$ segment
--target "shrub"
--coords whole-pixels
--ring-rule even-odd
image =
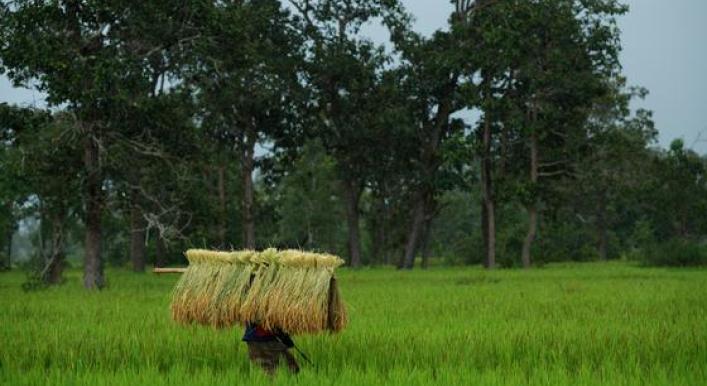
[[[666,242],[644,249],[643,260],[646,265],[661,266],[703,266],[707,265],[707,247],[692,241],[679,239],[673,239]]]

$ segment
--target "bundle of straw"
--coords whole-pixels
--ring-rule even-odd
[[[345,308],[340,298],[334,275],[335,268],[343,264],[343,260],[333,255],[309,253],[296,250],[277,250],[272,248],[259,252],[249,250],[226,252],[193,249],[186,252],[189,266],[175,287],[171,306],[173,319],[182,323],[191,323],[195,322],[220,328],[251,322],[255,322],[268,329],[279,328],[291,334],[316,333],[324,330],[341,331],[347,323]]]

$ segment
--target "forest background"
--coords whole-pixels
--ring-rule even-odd
[[[143,271],[147,265],[185,264],[182,253],[186,248],[299,248],[340,254],[351,267],[482,264],[488,268],[541,266],[549,262],[621,259],[656,265],[707,265],[707,159],[679,138],[661,149],[651,111],[639,107],[648,90],[627,83],[620,64],[621,35],[616,22],[629,8],[614,0],[451,1],[447,26],[429,35],[419,34],[402,3],[394,0],[306,1],[256,0],[228,2],[49,2],[5,1],[0,6],[0,69],[16,86],[32,86],[46,95],[46,108],[0,104],[0,257],[3,267],[25,266],[30,273],[27,288],[62,282],[66,265],[83,266],[83,286],[96,289],[106,285],[105,264]],[[364,33],[374,24],[389,34],[388,42],[375,42]]]

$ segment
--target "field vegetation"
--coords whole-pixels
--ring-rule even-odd
[[[107,289],[96,293],[83,290],[80,271],[68,271],[66,284],[38,292],[22,292],[21,285],[25,278],[19,272],[0,273],[0,384],[17,385],[107,385],[326,384],[359,385],[392,384],[406,385],[429,384],[585,384],[700,385],[707,377],[707,272],[703,269],[644,268],[626,263],[553,264],[531,271],[434,268],[427,271],[396,271],[384,268],[339,271],[340,287],[351,317],[349,327],[340,334],[296,337],[296,342],[315,364],[309,365],[300,359],[303,371],[294,377],[283,371],[272,381],[248,362],[241,328],[221,330],[198,326],[181,326],[170,320],[169,301],[177,276],[142,275],[122,270],[111,270]]]

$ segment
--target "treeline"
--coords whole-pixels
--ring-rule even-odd
[[[413,269],[417,259],[427,267],[431,256],[442,262],[526,267],[550,261],[603,259],[654,255],[660,245],[684,252],[679,264],[694,264],[704,257],[698,244],[707,232],[706,161],[676,140],[667,151],[651,148],[657,134],[648,110],[631,111],[630,104],[647,91],[626,86],[618,59],[621,44],[615,18],[628,10],[615,0],[453,0],[447,27],[427,37],[412,30],[412,18],[397,0],[276,0],[135,2],[27,1],[0,2],[0,68],[17,85],[30,85],[45,93],[49,109],[0,105],[0,185],[2,245],[9,262],[13,235],[24,217],[40,218],[37,280],[60,283],[69,245],[81,244],[85,287],[102,288],[106,261],[143,271],[147,262],[159,265],[181,262],[184,248],[302,248],[340,253],[352,267],[385,263]],[[361,33],[372,22],[388,29],[390,40],[381,46]]]

